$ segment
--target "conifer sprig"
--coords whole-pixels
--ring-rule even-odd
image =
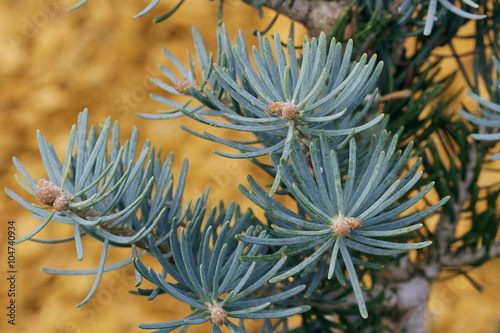
[[[72,126],[64,160],[59,159],[53,145],[48,143],[38,130],[37,135],[41,156],[50,180],[42,179],[35,181],[18,160],[14,157],[14,163],[23,178],[15,176],[20,185],[44,205],[30,203],[10,189],[6,188],[7,194],[42,221],[34,230],[16,240],[16,244],[28,240],[46,243],[55,243],[69,241],[74,241],[78,260],[82,260],[84,256],[82,236],[88,235],[104,243],[100,264],[96,270],[74,270],[44,269],[47,273],[69,275],[96,274],[95,283],[90,293],[78,306],[85,304],[95,291],[103,272],[119,268],[131,263],[133,258],[142,255],[137,248],[150,252],[152,244],[158,246],[163,254],[168,254],[170,250],[163,241],[169,235],[172,221],[181,221],[188,212],[189,204],[182,210],[181,203],[188,163],[184,162],[175,192],[171,168],[173,153],[162,164],[159,155],[147,140],[141,149],[138,145],[138,131],[134,130],[131,138],[122,147],[119,142],[119,127],[117,121],[111,130],[111,118],[108,118],[98,133],[93,125],[87,133],[88,111],[84,110],[78,117],[78,126]],[[55,240],[41,240],[33,237],[52,220],[73,227],[73,237]],[[132,257],[121,262],[105,266],[105,261],[109,246],[124,247],[132,247]],[[111,131],[111,144],[108,150],[109,136]]]
[[[440,0],[422,0],[418,1],[410,0],[406,0],[399,9],[400,12],[406,16],[411,16],[411,14],[418,10],[420,4],[420,10],[424,10],[425,7],[427,11],[424,30],[424,35],[430,35],[432,31],[435,20],[436,22],[447,10],[461,17],[474,20],[480,19],[484,19],[487,15],[474,14],[467,11],[462,8],[458,7],[453,3],[456,1]],[[471,0],[462,0],[461,3],[463,7],[464,5],[477,10],[480,6],[475,2]],[[440,5],[438,9],[438,4]]]
[[[306,246],[313,249],[297,266],[288,268],[269,282],[277,282],[282,281],[317,264],[327,256],[329,261],[328,280],[345,269],[349,275],[362,318],[368,315],[359,283],[353,258],[362,254],[390,256],[406,252],[411,249],[417,249],[430,245],[430,241],[415,243],[400,243],[381,239],[400,235],[414,231],[421,227],[422,223],[417,223],[447,202],[449,197],[444,198],[435,205],[420,212],[401,216],[427,194],[433,188],[433,182],[412,198],[405,201],[400,201],[414,186],[421,177],[423,171],[417,172],[420,162],[420,158],[399,178],[411,155],[412,143],[402,152],[396,150],[398,136],[394,136],[386,148],[388,133],[384,130],[377,139],[374,135],[365,155],[358,153],[355,139],[349,141],[348,156],[337,149],[333,141],[322,132],[319,139],[313,141],[309,149],[313,174],[304,154],[296,142],[290,153],[290,166],[283,158],[277,169],[281,169],[284,184],[300,205],[304,214],[297,214],[267,195],[259,185],[249,176],[249,180],[252,191],[240,186],[243,193],[256,204],[274,217],[272,226],[272,238],[263,238],[265,231],[257,237],[242,235],[236,237],[250,244],[263,244],[277,246],[288,246],[289,250],[283,251],[297,254],[293,247]],[[356,260],[356,264],[367,267],[374,264]]]
[[[367,113],[376,94],[376,83],[382,71],[383,64],[374,56],[369,59],[364,54],[358,62],[351,63],[352,41],[348,42],[344,53],[342,45],[333,39],[328,43],[323,32],[318,39],[305,37],[302,50],[302,59],[298,59],[292,40],[288,39],[286,55],[282,46],[280,36],[275,33],[273,46],[267,37],[259,38],[259,49],[254,46],[251,52],[257,68],[252,67],[247,47],[241,32],[236,41],[236,46],[231,46],[224,26],[219,32],[219,50],[224,49],[219,61],[214,64],[214,86],[221,87],[217,94],[205,88],[203,91],[192,88],[186,90],[203,105],[198,107],[188,107],[164,98],[156,98],[167,104],[179,106],[171,114],[177,116],[179,110],[191,118],[213,126],[254,133],[257,140],[244,142],[222,139],[208,133],[198,134],[190,130],[195,135],[238,149],[241,153],[234,154],[215,152],[220,155],[232,158],[254,158],[274,152],[281,154],[281,158],[286,159],[293,138],[301,137],[301,144],[306,145],[323,130],[336,141],[337,146],[345,145],[350,137],[379,123],[384,115],[379,115],[361,126],[361,121]],[[224,122],[205,117],[197,111],[203,106],[223,117]],[[280,183],[280,175],[278,171],[269,194],[274,194]],[[145,117],[157,119],[166,118],[162,115]],[[369,93],[371,98],[365,100]]]
[[[220,327],[225,326],[232,332],[246,332],[243,326],[232,323],[228,318],[249,319],[264,319],[286,317],[307,311],[309,306],[287,307],[280,302],[300,293],[306,286],[301,285],[281,290],[268,296],[264,296],[261,289],[279,270],[286,261],[285,257],[277,262],[249,262],[240,260],[241,256],[254,256],[267,253],[267,247],[262,245],[253,245],[247,246],[234,238],[246,229],[245,236],[256,235],[254,222],[250,211],[242,215],[233,202],[225,209],[221,204],[219,213],[213,208],[205,219],[205,203],[200,199],[192,216],[184,227],[173,221],[170,236],[168,240],[172,253],[174,264],[166,261],[158,251],[154,251],[163,267],[161,273],[156,272],[151,268],[147,268],[138,258],[134,262],[134,266],[147,280],[156,285],[154,289],[139,289],[137,293],[148,296],[151,300],[161,293],[166,293],[190,305],[193,309],[192,313],[180,320],[153,324],[141,324],[140,327],[146,329],[158,329],[158,332],[165,332],[181,327],[187,327],[209,321],[212,323],[212,332],[221,332]],[[175,279],[177,283],[169,283],[164,279],[168,275]]]

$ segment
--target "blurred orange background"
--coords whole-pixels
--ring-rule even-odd
[[[265,182],[271,179],[246,160],[229,160],[212,153],[214,147],[225,152],[229,149],[189,135],[178,127],[178,122],[199,131],[204,130],[215,132],[186,118],[158,121],[149,121],[137,117],[135,113],[154,113],[164,107],[148,97],[149,92],[163,93],[148,81],[150,77],[164,79],[157,68],[159,64],[169,64],[160,49],[167,48],[181,60],[186,61],[186,49],[194,53],[190,25],[196,25],[205,41],[208,50],[216,50],[217,3],[204,0],[189,0],[166,22],[154,24],[150,21],[173,7],[171,1],[162,1],[153,12],[140,19],[131,18],[147,5],[148,1],[92,0],[77,11],[65,12],[75,2],[67,0],[45,0],[26,2],[0,2],[0,9],[0,124],[0,175],[3,186],[22,192],[14,177],[17,172],[11,160],[15,155],[35,179],[46,177],[36,142],[36,130],[40,129],[48,141],[53,143],[58,153],[64,154],[71,125],[76,122],[78,113],[88,106],[91,124],[103,123],[107,116],[120,121],[122,141],[129,137],[134,125],[140,130],[140,144],[149,138],[154,146],[162,146],[164,158],[170,151],[175,151],[174,174],[178,173],[183,160],[189,157],[190,163],[185,198],[196,197],[210,185],[211,191],[209,205],[216,205],[220,199],[225,201],[236,200],[245,209],[252,205],[236,188],[239,183],[246,184],[246,175],[251,174]],[[78,269],[97,267],[102,247],[90,238],[84,241],[85,257],[81,263],[77,261],[73,242],[51,246],[28,241],[16,247],[17,278],[16,283],[16,326],[8,325],[4,310],[8,304],[6,276],[1,278],[0,303],[1,309],[0,332],[139,332],[138,323],[159,322],[180,319],[190,311],[188,306],[165,295],[149,303],[145,298],[129,294],[135,280],[132,267],[105,274],[95,295],[83,308],[74,308],[85,297],[93,284],[92,276],[54,276],[40,272],[39,267]],[[465,279],[459,278],[436,283],[430,299],[427,326],[429,332],[499,332],[500,308],[500,267],[497,260],[493,260],[470,274],[484,286],[484,293],[478,293]],[[266,10],[264,19],[259,19],[257,12],[239,0],[225,0],[224,20],[232,39],[241,28],[251,45],[257,41],[251,37],[252,30],[265,28],[274,14]],[[1,230],[0,267],[4,268],[7,262],[7,221],[15,220],[17,237],[30,232],[40,222],[0,191]],[[72,234],[72,229],[53,223],[37,236],[44,239],[59,238]],[[289,22],[282,17],[272,29],[288,36]],[[110,252],[107,263],[124,259],[130,251],[118,250]],[[187,332],[209,332],[208,324],[191,328]],[[451,60],[443,65],[446,72],[456,70]],[[296,36],[304,34],[305,30],[298,26]],[[249,330],[257,331],[259,323],[255,323]],[[229,136],[234,134],[218,130],[221,135]],[[146,260],[147,264],[154,265],[154,261]]]

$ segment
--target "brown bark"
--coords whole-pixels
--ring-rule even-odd
[[[290,7],[291,0],[286,0],[282,5],[278,7],[280,0],[271,0],[265,4],[268,7],[276,10],[294,20],[303,24],[309,31],[312,37],[318,37],[321,31],[323,31],[328,35],[333,29],[337,21],[340,17],[345,9],[345,7],[349,5],[350,1],[346,0],[327,1],[317,0],[312,0],[308,1],[302,0],[297,0],[294,2],[292,7]]]

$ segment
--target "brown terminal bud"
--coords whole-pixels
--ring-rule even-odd
[[[222,307],[218,306],[215,307],[211,309],[211,319],[214,324],[218,326],[220,326],[224,325],[227,321],[227,316],[226,312]]]
[[[294,103],[288,102],[286,103],[284,103],[284,105],[282,109],[282,114],[283,118],[287,120],[291,120],[295,119],[298,115],[299,111],[298,112],[298,108]]]
[[[349,234],[351,230],[359,229],[362,225],[362,221],[359,219],[351,217],[337,217],[333,222],[333,227],[335,234],[339,237],[347,237]]]
[[[187,89],[187,88],[192,87],[197,90],[200,90],[201,88],[195,81],[191,81],[183,80],[184,81],[179,81],[174,84],[174,89],[178,92],[182,94],[188,94]]]
[[[61,212],[65,210],[66,210],[67,202],[66,198],[62,193],[60,196],[56,198],[53,204],[53,207],[56,211]]]
[[[280,115],[282,114],[282,110],[285,104],[285,102],[274,102],[268,104],[267,109],[270,114],[276,115]]]
[[[36,188],[37,190],[35,194],[37,200],[41,202],[46,205],[52,206],[54,202],[61,194],[61,188],[56,185],[50,181],[45,179],[38,179],[36,182]]]
[[[362,224],[362,221],[359,219],[351,217],[347,218],[346,219],[352,231],[353,230],[361,228]]]
[[[333,228],[335,233],[338,237],[344,237],[348,236],[351,230],[351,228],[347,221],[347,219],[342,217],[339,217],[334,220],[333,224]]]

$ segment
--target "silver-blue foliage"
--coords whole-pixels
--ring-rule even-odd
[[[259,38],[259,48],[253,46],[251,53],[256,66],[252,66],[248,48],[241,33],[236,39],[236,45],[231,46],[224,25],[218,32],[219,48],[213,72],[207,69],[207,55],[197,31],[192,30],[197,47],[198,61],[202,65],[203,80],[192,85],[185,91],[193,97],[184,104],[154,95],[153,98],[175,108],[167,113],[158,115],[140,115],[150,119],[162,119],[178,116],[181,112],[194,119],[213,126],[254,133],[257,140],[243,142],[223,139],[209,133],[199,134],[189,131],[204,138],[238,149],[242,153],[232,154],[215,152],[220,155],[233,158],[253,158],[278,152],[286,160],[292,139],[300,137],[302,143],[306,145],[323,130],[340,146],[344,146],[353,135],[374,126],[382,120],[383,115],[379,115],[362,124],[377,93],[376,85],[383,66],[374,55],[369,59],[365,54],[357,61],[351,62],[352,40],[344,47],[334,39],[327,41],[324,33],[310,41],[305,36],[300,59],[290,38],[287,42],[286,54],[283,49],[279,35],[275,33],[273,46],[267,37]],[[194,75],[169,56],[173,63],[186,78],[193,79]],[[157,80],[152,81],[169,93],[175,90],[169,85]],[[278,171],[270,193],[274,194],[280,183],[280,175]],[[224,122],[205,117],[202,113],[213,115],[220,115]],[[166,69],[162,68],[169,79],[175,83],[177,78],[172,76]],[[196,98],[201,104],[194,107],[188,105]]]
[[[476,101],[479,105],[479,109],[482,117],[476,116],[464,110],[460,110],[461,115],[472,123],[481,127],[489,133],[479,133],[470,135],[475,139],[481,141],[500,141],[500,133],[498,132],[500,128],[500,79],[497,79],[493,87],[489,87],[490,91],[490,100],[484,99],[474,92],[468,91],[468,95]],[[494,55],[492,61],[499,76],[500,74],[500,63]],[[496,160],[500,159],[500,153],[496,153],[490,156],[491,160]],[[498,100],[495,102],[495,98]]]
[[[432,242],[402,243],[378,239],[397,236],[414,231],[422,227],[421,221],[448,201],[449,197],[444,198],[434,205],[423,211],[400,215],[411,208],[431,190],[434,184],[430,184],[412,198],[405,197],[422,176],[422,171],[417,172],[420,165],[420,158],[400,178],[400,174],[406,166],[411,156],[412,143],[402,152],[396,150],[397,136],[394,136],[386,148],[388,133],[383,130],[377,139],[374,135],[368,150],[358,153],[355,140],[351,139],[349,143],[348,156],[340,154],[331,138],[322,133],[319,140],[315,140],[311,143],[308,156],[312,165],[312,175],[307,159],[297,142],[290,152],[290,165],[283,159],[278,167],[282,172],[282,178],[288,190],[300,205],[303,213],[297,214],[266,194],[262,188],[249,176],[252,191],[240,186],[243,193],[251,200],[273,217],[271,226],[273,230],[262,231],[259,237],[242,235],[236,237],[246,243],[289,247],[282,253],[297,255],[296,247],[302,247],[300,254],[306,258],[297,265],[283,270],[271,282],[282,281],[325,260],[329,260],[329,271],[325,275],[329,280],[335,274],[340,283],[343,279],[341,272],[345,269],[349,275],[362,317],[367,318],[368,314],[354,265],[373,267],[374,263],[353,259],[361,254],[391,256],[427,246]],[[306,245],[311,252],[303,252]]]
[[[163,268],[159,274],[151,268],[147,268],[138,258],[134,262],[134,266],[145,278],[156,285],[153,290],[138,290],[139,294],[148,295],[150,300],[160,293],[166,293],[190,305],[193,309],[192,313],[180,320],[151,324],[141,324],[140,327],[146,329],[159,329],[154,332],[167,332],[180,327],[187,327],[211,321],[213,332],[221,332],[219,327],[224,325],[232,332],[245,332],[242,319],[261,319],[287,317],[309,310],[309,306],[287,307],[279,303],[300,293],[306,286],[301,285],[285,289],[278,285],[268,285],[267,283],[283,265],[287,258],[283,258],[277,262],[255,262],[241,261],[240,257],[266,254],[268,250],[266,246],[258,245],[245,246],[244,242],[238,242],[234,237],[246,229],[245,236],[256,235],[255,226],[250,210],[242,216],[233,201],[226,210],[222,207],[217,216],[216,208],[212,209],[205,219],[205,205],[199,205],[186,225],[181,227],[173,221],[172,230],[168,242],[172,250],[173,262],[159,258]],[[241,320],[239,327],[226,318],[237,318]],[[177,283],[170,283],[165,280],[167,275],[175,279]]]
[[[170,252],[162,244],[165,238],[170,235],[171,221],[182,221],[188,212],[189,204],[182,210],[181,203],[187,169],[187,159],[183,164],[178,183],[175,189],[171,169],[173,154],[170,154],[163,164],[148,140],[142,147],[138,147],[138,133],[136,129],[122,147],[119,142],[119,127],[117,121],[111,128],[111,118],[106,120],[98,136],[96,128],[92,126],[88,132],[88,111],[84,110],[78,117],[78,127],[72,126],[65,156],[62,162],[58,157],[53,145],[48,143],[39,130],[37,135],[40,152],[49,180],[42,181],[50,187],[40,187],[41,182],[33,179],[20,162],[14,156],[13,161],[22,177],[15,176],[21,186],[29,193],[39,199],[43,199],[44,189],[48,188],[63,196],[66,202],[62,209],[56,209],[54,204],[42,205],[30,203],[10,189],[6,188],[7,194],[42,221],[34,230],[16,240],[16,244],[28,240],[46,243],[74,241],[78,260],[83,260],[84,252],[81,238],[86,234],[104,243],[100,264],[96,270],[73,270],[43,269],[48,273],[69,275],[96,274],[95,284],[87,297],[79,305],[85,304],[91,297],[98,285],[103,272],[122,267],[132,262],[132,258],[143,254],[138,248],[149,252],[154,243],[162,247],[163,253]],[[73,226],[73,237],[57,240],[41,240],[33,237],[51,221]],[[123,247],[132,247],[132,257],[121,262],[105,266],[108,246]],[[108,149],[109,133],[111,133],[111,143]]]

